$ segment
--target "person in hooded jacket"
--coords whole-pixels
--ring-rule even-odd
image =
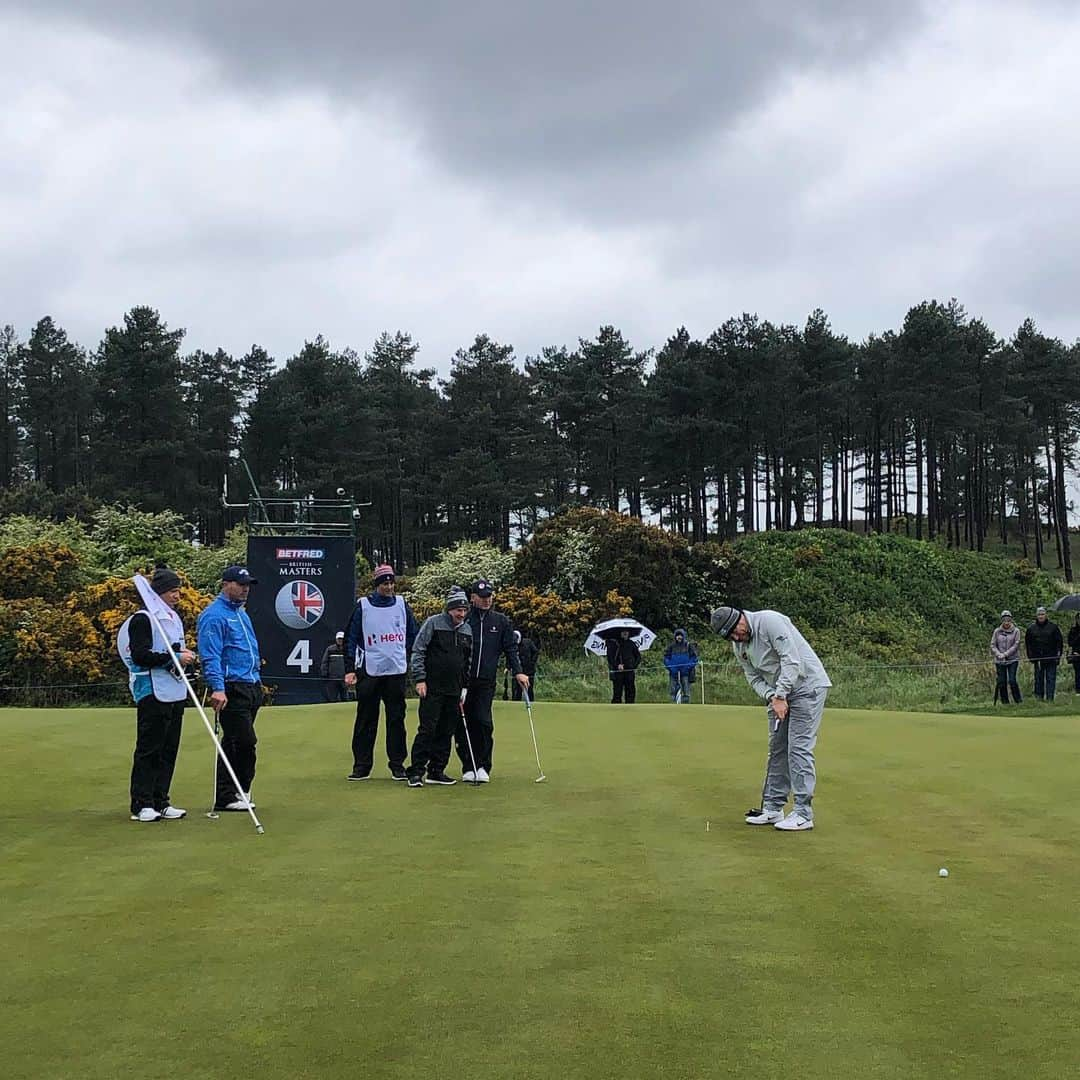
[[[684,629],[677,629],[672,642],[665,650],[663,660],[669,675],[669,686],[672,703],[690,703],[690,686],[694,682],[698,657],[696,646],[688,640],[687,633]]]
[[[1021,703],[1022,697],[1017,679],[1020,651],[1020,629],[1014,624],[1010,610],[1006,610],[1001,613],[1001,622],[992,635],[990,648],[996,671],[996,695],[1002,704],[1008,704],[1010,689],[1015,703]]]

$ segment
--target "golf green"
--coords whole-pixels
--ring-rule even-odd
[[[535,716],[546,782],[539,784],[524,708],[497,704],[494,780],[487,786],[413,789],[392,781],[382,761],[366,783],[348,783],[352,706],[273,708],[262,712],[255,797],[265,836],[241,813],[205,818],[211,786],[211,746],[199,718],[189,709],[172,797],[190,813],[178,823],[129,822],[126,789],[134,731],[134,710],[0,710],[5,780],[0,802],[4,870],[0,879],[0,1041],[5,1078],[254,1077],[686,1078],[1065,1077],[1079,1069],[1080,809],[1074,792],[1078,718],[994,718],[827,710],[818,747],[817,828],[793,835],[743,824],[743,810],[758,802],[766,738],[764,712],[752,707],[536,705]]]

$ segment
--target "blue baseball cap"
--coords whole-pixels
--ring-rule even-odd
[[[257,580],[251,576],[249,571],[245,566],[234,565],[229,567],[223,572],[221,580],[224,582],[235,582],[244,585],[252,585],[257,584]]]

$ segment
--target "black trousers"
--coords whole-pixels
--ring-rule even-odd
[[[458,694],[437,694],[429,690],[426,697],[420,699],[418,711],[419,725],[412,745],[410,766],[407,771],[412,775],[423,775],[425,770],[431,773],[439,773],[444,771],[449,761],[452,737],[460,718],[460,700]]]
[[[406,674],[374,677],[358,671],[356,687],[357,706],[352,741],[354,772],[370,772],[373,765],[373,756],[378,727],[380,702],[385,706],[385,745],[389,766],[403,767],[407,751],[407,743],[405,723],[406,709]]]
[[[512,701],[523,701],[523,692],[521,686],[516,679],[512,681]],[[536,678],[535,673],[525,673],[529,675],[530,682],[528,690],[529,696],[531,700],[536,700]]]
[[[162,811],[171,804],[169,794],[181,737],[183,713],[186,702],[160,702],[151,695],[137,702],[137,734],[130,781],[131,814],[136,814],[146,806]]]
[[[635,671],[631,670],[609,672],[612,683],[612,704],[621,703],[625,697],[625,703],[636,703],[636,688]]]
[[[464,708],[464,718],[459,717],[455,733],[456,752],[464,771],[472,771],[474,764],[469,753],[469,739],[475,756],[475,766],[491,772],[493,749],[493,726],[492,707],[496,686],[495,681],[479,680],[470,680]],[[466,723],[468,727],[468,740],[466,736]]]
[[[348,688],[342,680],[327,680],[324,684],[324,697],[327,702],[342,702],[348,700]]]
[[[225,690],[228,702],[219,715],[222,732],[220,740],[226,756],[245,792],[250,792],[256,769],[256,744],[255,720],[262,701],[262,687],[256,683],[226,683]],[[216,808],[220,809],[239,798],[227,769],[219,761],[216,766]]]

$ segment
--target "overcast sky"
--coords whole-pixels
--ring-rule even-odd
[[[798,324],[818,305],[853,338],[898,325],[919,299],[956,297],[1006,337],[1026,315],[1071,343],[1080,333],[1080,150],[1075,116],[1080,89],[1080,4],[1043,0],[919,5],[908,0],[758,0],[589,0],[364,3],[353,0],[190,0],[171,4],[134,0],[0,0],[0,318],[25,335],[47,313],[89,347],[134,304],[149,304],[187,334],[185,349],[223,347],[238,354],[257,341],[282,361],[316,333],[363,353],[381,330],[406,330],[421,343],[421,362],[445,371],[452,353],[483,331],[527,355],[616,324],[638,348],[657,347],[681,324],[701,336],[742,310]]]

